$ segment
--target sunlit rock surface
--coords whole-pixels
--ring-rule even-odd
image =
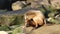
[[[31,30],[34,28],[30,27],[26,27],[24,31],[26,34],[28,33],[29,34],[60,34],[60,25],[51,25],[49,26],[43,26],[37,29]]]

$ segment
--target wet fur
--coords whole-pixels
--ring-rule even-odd
[[[24,14],[25,22],[25,26],[29,26],[36,27],[36,28],[45,24],[46,24],[46,21],[44,16],[42,12],[38,10],[30,10]]]

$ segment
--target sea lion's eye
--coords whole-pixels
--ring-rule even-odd
[[[30,20],[33,21],[33,19]]]

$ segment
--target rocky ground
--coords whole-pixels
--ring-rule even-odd
[[[46,25],[48,26],[43,26],[37,29],[32,30],[32,27],[26,27],[24,33],[29,34],[60,34],[60,25],[48,25],[50,26]]]

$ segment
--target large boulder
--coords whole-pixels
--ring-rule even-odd
[[[40,7],[42,5],[47,6],[51,6],[55,9],[60,9],[60,0],[55,1],[57,0],[27,0],[28,3],[31,3],[31,7],[34,8]]]
[[[8,26],[12,25],[10,26],[15,25],[19,25],[23,23],[24,23],[23,16],[19,14],[20,15],[13,15],[9,14],[11,15],[0,15],[0,25],[3,26]]]
[[[54,9],[60,9],[60,0],[50,0],[51,2],[51,4]]]
[[[34,28],[30,27],[27,27],[24,29],[24,33],[29,34],[60,34],[60,25],[53,25],[49,26],[43,26],[37,29],[31,30]]]
[[[19,1],[12,3],[12,10],[19,10],[23,8],[25,6],[26,2],[24,1]]]
[[[11,7],[12,3],[16,2],[17,1],[26,1],[24,0],[0,0],[0,9],[3,10],[3,9],[10,10],[11,12],[12,8]]]
[[[34,8],[40,7],[42,5],[49,5],[49,4],[47,0],[27,0],[27,3],[31,3],[31,7]]]

